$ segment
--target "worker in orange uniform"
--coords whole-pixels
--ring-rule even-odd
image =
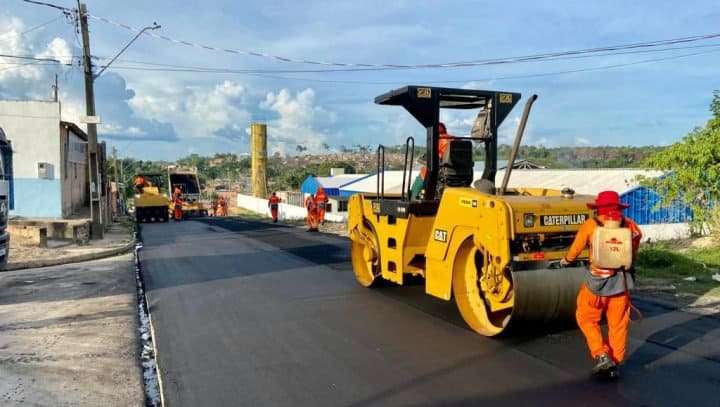
[[[134,184],[136,191],[136,193],[141,194],[143,193],[143,190],[146,184],[145,178],[141,175],[137,175],[134,180]]]
[[[224,196],[221,196],[218,201],[218,216],[227,216],[227,202]]]
[[[319,186],[315,194],[315,198],[317,209],[317,218],[319,224],[324,224],[326,210],[329,200],[323,188]]]
[[[427,168],[425,165],[421,165],[420,170],[411,187],[410,199],[421,199],[421,192],[425,189],[427,174]],[[447,133],[446,125],[440,121],[437,126],[439,135],[438,146],[438,155],[441,160],[450,143],[450,140],[454,139],[455,137]]]
[[[444,123],[440,122],[437,126],[438,126],[438,132],[439,136],[438,145],[438,154],[441,160],[448,147],[451,140],[455,138],[455,137],[447,133],[446,127]]]
[[[273,221],[273,223],[277,223],[278,219],[279,209],[279,205],[281,201],[281,200],[276,194],[274,191],[268,201],[268,205]]]
[[[211,201],[210,206],[211,204],[211,216],[215,217],[216,215],[217,217],[218,201],[217,196],[214,196]]]
[[[308,232],[317,232],[319,226],[317,210],[317,203],[314,195],[311,195],[306,198],[305,202],[305,206],[307,210],[307,216],[306,220],[308,227]]]
[[[182,193],[179,187],[176,186],[172,196],[173,208],[173,219],[177,222],[181,221],[183,217],[182,207],[183,203],[182,197]]]
[[[566,266],[575,260],[585,248],[590,248],[590,264],[585,280],[578,293],[577,301],[576,320],[585,337],[595,364],[591,372],[601,377],[610,378],[618,378],[618,366],[623,362],[626,352],[628,329],[630,319],[631,301],[628,290],[634,288],[633,265],[642,236],[640,229],[633,220],[623,216],[621,211],[629,206],[621,203],[617,191],[603,191],[597,197],[594,203],[589,203],[588,207],[597,211],[597,217],[586,220],[579,230],[572,245],[565,256],[561,261],[561,265]],[[595,259],[595,253],[612,253],[619,252],[617,245],[622,243],[615,239],[608,239],[601,237],[606,227],[612,223],[630,231],[624,231],[627,238],[626,247],[631,246],[626,252],[628,267],[612,268],[599,267],[605,260]],[[604,340],[599,323],[604,315],[608,325],[608,339]],[[599,257],[609,255],[596,254]]]

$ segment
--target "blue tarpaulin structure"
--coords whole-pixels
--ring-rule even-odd
[[[658,193],[653,190],[643,186],[639,186],[626,191],[621,194],[621,201],[631,206],[623,212],[639,224],[653,224],[686,223],[692,219],[692,212],[691,208],[679,201],[666,205],[662,205],[662,198]]]
[[[318,177],[311,175],[306,178],[301,185],[300,191],[305,194],[313,194],[317,191],[318,187],[322,187],[328,196],[340,196],[340,189],[345,186],[368,177],[373,174],[344,174],[330,177]]]

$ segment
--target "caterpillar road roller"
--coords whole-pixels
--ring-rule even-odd
[[[593,214],[586,205],[594,197],[574,194],[572,190],[553,190],[528,187],[508,188],[512,167],[535,95],[528,100],[520,120],[509,163],[500,184],[496,186],[498,129],[521,98],[520,93],[416,86],[407,86],[378,96],[374,101],[379,105],[403,106],[426,130],[425,176],[422,192],[413,196],[410,186],[413,182],[414,139],[410,136],[406,142],[402,184],[399,190],[385,190],[384,146],[378,147],[377,189],[374,194],[358,194],[351,197],[348,208],[348,222],[353,270],[358,283],[369,288],[383,279],[402,286],[412,276],[422,277],[427,294],[445,300],[454,300],[463,318],[474,331],[487,336],[497,335],[512,327],[530,323],[548,323],[573,316],[577,291],[583,279],[584,268],[582,262],[571,267],[559,267],[559,261],[572,242],[579,226]],[[472,109],[478,112],[469,135],[465,137],[450,137],[441,157],[439,150],[440,141],[438,125],[441,109]],[[484,151],[484,170],[475,177],[473,150]],[[579,258],[588,259],[586,252]]]
[[[168,206],[170,201],[166,192],[166,188],[164,182],[164,174],[158,173],[140,173],[135,175],[134,179],[136,188],[134,197],[135,217],[137,223],[162,222],[167,222],[169,218]]]

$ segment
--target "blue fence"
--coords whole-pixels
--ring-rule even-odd
[[[692,218],[692,212],[690,208],[681,202],[675,202],[669,205],[661,205],[662,197],[652,190],[642,186],[631,189],[621,195],[621,201],[631,206],[625,210],[625,215],[631,218],[639,224],[688,223]]]

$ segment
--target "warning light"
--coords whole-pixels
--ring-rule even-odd
[[[536,252],[531,254],[531,256],[533,260],[541,260],[545,259],[545,253],[543,252]]]

